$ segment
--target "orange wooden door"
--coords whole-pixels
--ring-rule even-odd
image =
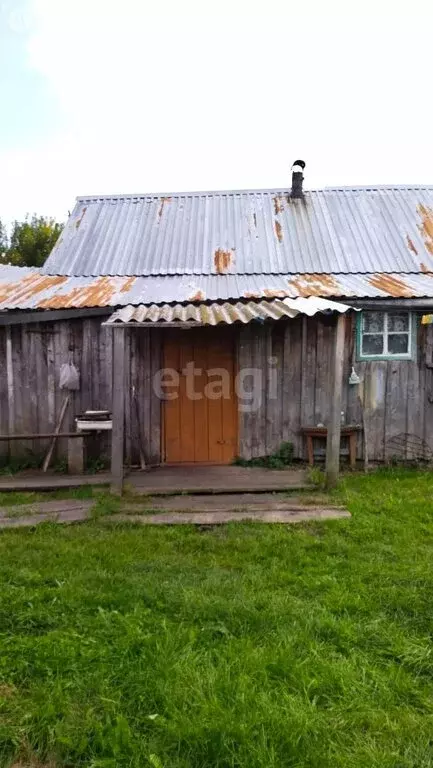
[[[170,463],[200,463],[229,464],[237,454],[238,431],[237,422],[237,401],[235,391],[235,353],[234,336],[231,329],[213,329],[171,330],[167,332],[164,347],[164,367],[166,371],[164,381],[171,381],[170,387],[165,387],[166,394],[172,398],[164,401],[164,440],[165,462]]]

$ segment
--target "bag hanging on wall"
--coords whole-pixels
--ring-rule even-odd
[[[79,389],[80,384],[79,377],[79,373],[77,369],[73,363],[66,363],[61,366],[60,370],[60,374],[59,383],[60,389],[66,389],[74,391]]]

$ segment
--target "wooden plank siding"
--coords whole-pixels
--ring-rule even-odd
[[[251,392],[255,374],[259,395],[255,410],[239,400],[239,454],[246,459],[272,453],[284,441],[292,441],[296,458],[306,459],[304,441],[299,432],[301,426],[328,424],[330,412],[330,366],[335,318],[319,315],[313,318],[301,317],[273,324],[253,323],[236,328],[236,371],[251,369],[244,382],[246,391]],[[105,318],[98,316],[0,327],[0,434],[45,433],[54,430],[65,394],[59,389],[60,366],[72,359],[80,373],[80,391],[74,392],[61,431],[74,429],[74,416],[88,408],[112,410],[112,329],[101,325]],[[343,407],[347,423],[361,423],[364,408],[369,440],[369,459],[376,462],[393,457],[389,442],[398,435],[408,433],[426,441],[433,452],[433,325],[418,328],[417,360],[357,362],[354,317],[348,320],[343,369]],[[138,465],[140,439],[148,464],[157,464],[161,461],[162,405],[153,386],[154,377],[162,364],[164,329],[125,328],[125,458],[128,463]],[[49,441],[0,442],[0,461],[5,463],[13,456],[44,455]],[[108,433],[89,446],[90,456],[97,458],[101,453],[109,459],[111,438]],[[66,439],[58,441],[54,461],[64,460],[66,456]],[[352,364],[363,381],[361,385],[351,387],[348,382]],[[359,435],[357,447],[358,460],[363,457],[363,437]],[[139,424],[132,394],[134,386],[138,402]],[[211,340],[213,328],[207,330]]]
[[[300,427],[328,423],[330,414],[330,365],[335,318],[318,315],[312,318],[301,317],[278,324],[281,329],[273,342],[272,355],[277,358],[278,372],[277,402],[270,402],[266,397],[255,413],[241,413],[239,443],[242,457],[248,459],[271,453],[285,440],[293,442],[295,458],[306,459],[304,442],[299,433]],[[368,435],[370,461],[381,462],[392,458],[393,439],[406,434],[424,440],[433,452],[433,325],[419,329],[417,359],[408,361],[360,361],[356,360],[355,321],[353,316],[348,319],[343,367],[343,383],[342,406],[346,423],[361,424],[364,409]],[[267,365],[265,357],[258,352],[266,342],[268,331],[266,326],[252,324],[240,330],[239,353],[239,364],[244,367]],[[360,385],[352,386],[347,382],[353,365],[362,381]],[[357,459],[363,458],[364,442],[360,432],[357,443]],[[258,438],[264,431],[267,439]],[[264,371],[264,380],[269,374]]]
[[[90,318],[7,326],[0,327],[0,434],[43,433],[54,431],[65,394],[59,387],[60,366],[72,360],[80,374],[80,390],[71,393],[71,400],[62,427],[62,432],[75,430],[74,416],[87,409],[112,409],[112,330],[101,325],[104,317]],[[131,463],[139,463],[139,434],[149,463],[160,463],[160,402],[152,392],[152,374],[160,368],[161,352],[161,335],[159,330],[129,329],[125,331],[126,362],[125,411],[125,455]],[[50,441],[46,440],[0,442],[0,461],[4,464],[14,457],[21,459],[43,456]],[[109,458],[111,449],[110,432],[87,439],[88,459]],[[67,459],[67,439],[58,439],[52,463]],[[137,424],[136,411],[131,395],[134,384],[139,403],[140,431]]]

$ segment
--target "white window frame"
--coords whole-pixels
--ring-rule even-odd
[[[365,310],[365,312],[376,312],[384,315],[384,328],[382,332],[376,333],[364,333],[364,311],[359,314],[358,349],[358,356],[360,360],[411,360],[414,356],[414,332],[415,324],[413,312],[402,309],[376,310],[372,309],[370,310]],[[408,336],[408,353],[393,353],[388,351],[388,334],[393,335],[400,332],[388,331],[388,315],[395,312],[403,312],[408,315],[409,323],[408,331],[400,333]],[[379,354],[374,353],[370,354],[363,351],[363,343],[364,337],[369,335],[382,335],[384,342],[383,352]]]

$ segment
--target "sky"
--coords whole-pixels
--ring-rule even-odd
[[[305,187],[433,182],[431,71],[431,38],[433,3],[429,0],[271,0],[58,0],[0,0],[0,219],[8,222],[34,212],[64,221],[77,195],[224,189],[288,188],[293,160],[305,159]]]

